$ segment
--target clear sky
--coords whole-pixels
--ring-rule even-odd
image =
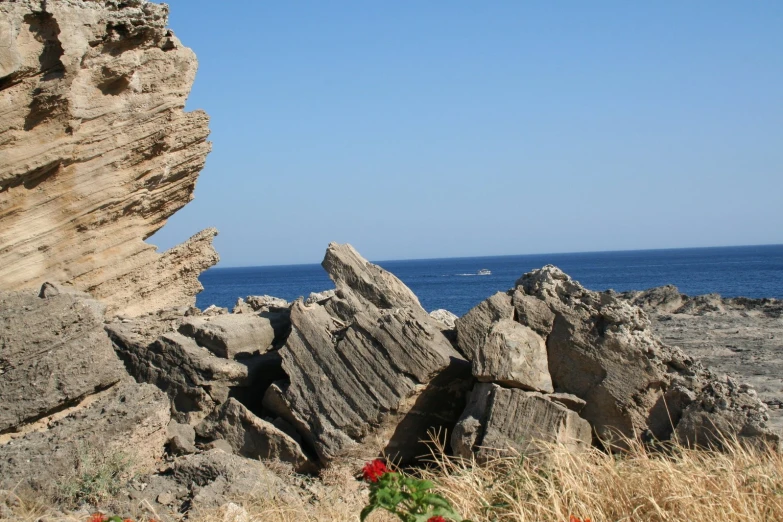
[[[350,242],[369,260],[783,243],[783,2],[778,0],[732,1],[492,1],[309,1],[171,0],[170,27],[198,56],[201,66],[187,107],[209,112],[213,149],[198,182],[195,198],[149,241],[164,250],[211,225],[220,230],[216,243],[224,267],[319,262],[329,241]]]

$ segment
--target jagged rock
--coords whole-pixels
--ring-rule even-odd
[[[0,399],[0,433],[23,423],[31,421],[77,402],[88,395],[112,385],[127,375],[102,326],[104,307],[96,301],[77,293],[54,292],[52,286],[45,285],[40,294],[50,297],[41,298],[30,292],[0,292]]]
[[[174,331],[160,334],[161,329],[165,330],[165,325],[150,329],[148,324],[141,321],[115,322],[106,325],[106,329],[127,369],[138,381],[152,383],[165,390],[171,400],[174,417],[179,422],[194,424],[200,421],[218,405],[227,401],[232,388],[250,386],[254,379],[254,374],[261,362],[260,356],[242,359],[241,362],[218,357],[192,339]]]
[[[143,240],[165,225],[166,219],[192,199],[195,182],[209,152],[207,115],[201,111],[185,113],[183,109],[198,66],[194,55],[166,28],[168,9],[166,5],[144,2],[51,1],[24,0],[0,3],[0,90],[3,102],[0,141],[0,290],[36,288],[45,280],[57,280],[87,292],[108,305],[107,314],[134,315],[158,308],[195,304],[195,294],[202,289],[197,275],[219,259],[212,246],[215,229],[200,232],[186,243],[161,254]]]
[[[472,309],[466,314],[454,322],[457,334],[457,346],[460,351],[467,359],[472,360],[476,350],[483,344],[494,322],[502,320],[510,320],[514,318],[514,308],[510,298],[506,293],[498,292]]]
[[[654,310],[659,310],[665,312],[673,312],[682,306],[684,302],[683,296],[687,300],[687,296],[681,294],[676,286],[670,285],[666,285],[639,292],[625,292],[619,296],[626,299],[632,304],[641,308],[647,312]]]
[[[455,322],[458,346],[461,352],[472,361],[473,375],[480,381],[501,383],[507,386],[552,393],[553,389],[547,365],[547,354],[544,340],[533,330],[514,321],[515,309],[511,298],[507,293],[498,292],[472,309],[466,314]]]
[[[526,325],[544,337],[548,336],[552,329],[555,317],[555,315],[545,302],[533,296],[527,295],[522,290],[516,289],[512,295],[512,301],[516,314],[516,320],[522,324]]]
[[[598,435],[606,441],[619,434],[628,437],[667,439],[686,413],[690,416],[713,392],[717,377],[678,349],[664,345],[653,333],[647,315],[640,309],[610,293],[589,292],[553,265],[526,274],[517,281],[516,293],[521,292],[543,302],[554,314],[552,329],[546,336],[549,366],[555,391],[573,394],[587,402],[580,415],[589,421]],[[724,398],[733,420],[727,424],[719,418],[727,418],[726,412],[707,411],[704,415],[716,415],[714,422],[741,428],[741,432],[762,440],[779,440],[779,436],[768,429],[762,403],[748,390],[737,389],[735,399]],[[531,300],[517,300],[517,313],[520,320],[541,314],[527,312],[533,308]],[[685,442],[693,442],[690,436],[699,429],[686,429],[685,424],[680,431]],[[693,422],[704,426],[703,421]]]
[[[305,305],[310,305],[319,303],[328,299],[335,295],[335,290],[328,290],[321,292],[311,292],[307,299],[304,301]]]
[[[312,471],[314,467],[302,450],[298,442],[271,423],[256,416],[237,400],[231,398],[201,422],[196,429],[199,436],[207,440],[222,439],[228,442],[235,453],[253,459],[275,459],[292,464],[295,470],[301,472]]]
[[[219,307],[213,304],[207,307],[202,313],[202,315],[207,316],[213,316],[224,315],[229,313],[228,309],[224,307]]]
[[[429,315],[435,320],[441,323],[448,329],[455,329],[455,323],[458,318],[459,317],[447,310],[443,309],[432,310]]]
[[[547,395],[548,399],[559,403],[565,406],[569,409],[577,413],[581,412],[587,402],[572,394],[564,393],[552,393]]]
[[[337,291],[349,289],[359,296],[378,308],[387,309],[406,307],[417,310],[423,310],[415,294],[396,277],[382,268],[367,261],[350,244],[340,245],[332,242],[328,247],[322,265],[334,282]]]
[[[275,331],[269,318],[263,317],[253,314],[229,314],[210,317],[195,317],[185,319],[179,327],[179,332],[194,339],[201,346],[205,347],[220,357],[233,359],[240,355],[246,355],[256,353],[265,353],[272,345],[275,338]]]
[[[115,501],[115,512],[145,512],[156,520],[171,521],[182,520],[182,512],[187,510],[189,518],[212,514],[215,509],[233,499],[257,499],[272,500],[285,494],[287,487],[282,480],[260,462],[235,455],[219,449],[178,457],[160,474],[139,475],[128,486],[123,497],[127,497],[127,501]]]
[[[324,463],[354,452],[376,453],[385,446],[386,453],[404,460],[425,452],[419,444],[430,428],[451,427],[462,409],[467,363],[452,347],[409,289],[393,275],[363,259],[351,246],[331,243],[322,264],[336,285],[335,295],[329,300],[308,306],[299,300],[291,308],[292,331],[280,352],[289,382],[268,391],[263,404],[276,408],[275,413],[293,425]]]
[[[506,386],[535,391],[554,392],[547,364],[547,349],[544,341],[534,330],[508,319],[504,319],[494,323],[481,344],[475,348],[472,364],[473,375],[481,382],[495,382]]]
[[[245,302],[255,311],[266,311],[274,309],[284,309],[289,307],[290,305],[286,300],[276,297],[265,295],[260,296],[246,296]]]
[[[78,408],[63,419],[50,424],[46,430],[32,432],[0,446],[0,489],[30,488],[38,492],[49,492],[55,483],[74,478],[74,464],[89,465],[90,461],[108,458],[115,454],[124,454],[128,456],[126,473],[143,472],[152,470],[162,455],[167,437],[166,427],[170,420],[169,402],[164,393],[152,385],[123,382],[112,387],[90,404],[82,408]]]
[[[573,451],[589,446],[592,439],[591,426],[575,412],[539,393],[513,389],[507,389],[491,383],[479,383],[474,387],[465,410],[455,428],[451,439],[452,447],[457,455],[467,459],[475,455],[481,461],[496,456],[534,453],[542,450],[541,442],[561,444]]]
[[[253,308],[248,304],[246,303],[244,299],[240,297],[237,300],[234,306],[231,311],[232,314],[249,314],[254,312]]]
[[[723,381],[715,379],[706,384],[693,402],[686,407],[676,428],[675,435],[681,441],[694,446],[722,448],[725,442],[735,439],[761,447],[767,446],[780,450],[781,443],[779,435],[768,430],[766,425],[768,418],[766,405],[758,400],[753,390],[746,385],[737,385],[728,377]]]
[[[194,453],[197,451],[195,444],[195,440],[196,434],[194,428],[190,425],[178,423],[173,419],[169,424],[167,428],[168,439],[167,444],[170,453],[174,455],[180,455]]]

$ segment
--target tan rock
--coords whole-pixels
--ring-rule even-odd
[[[333,298],[307,306],[300,299],[291,308],[291,333],[280,352],[289,383],[273,385],[266,393],[263,404],[294,426],[323,463],[351,455],[362,454],[368,458],[384,449],[393,458],[407,460],[427,452],[418,442],[427,437],[427,430],[452,427],[463,407],[468,364],[452,347],[440,330],[441,326],[424,311],[411,291],[395,277],[363,259],[348,245],[330,244],[323,264],[338,288]]]
[[[0,292],[0,433],[75,403],[99,390],[107,388],[127,376],[122,364],[116,355],[102,325],[104,307],[96,301],[79,294],[53,292],[53,284],[44,288],[41,293],[50,297],[37,297],[34,292]]]
[[[273,424],[258,417],[235,399],[231,398],[201,422],[196,429],[199,436],[207,440],[222,439],[228,442],[235,453],[253,459],[274,459],[290,463],[299,472],[312,471],[314,466],[303,452],[298,442]]]
[[[196,276],[218,260],[211,243],[216,231],[207,230],[163,254],[143,241],[164,225],[169,217],[192,199],[195,182],[209,152],[207,115],[201,111],[185,113],[183,109],[198,66],[194,55],[166,28],[167,6],[144,2],[95,2],[84,0],[45,2],[24,0],[16,2],[0,2],[0,225],[0,289],[13,290],[38,287],[46,280],[57,280],[88,292],[108,305],[108,314],[136,315],[150,309],[194,304],[194,294],[201,289]]]
[[[554,391],[548,367],[546,346],[544,340],[533,330],[512,320],[504,319],[494,323],[483,342],[475,351],[472,363],[473,375],[481,382],[495,382],[510,387],[550,393]]]
[[[534,453],[543,449],[542,442],[561,444],[573,452],[591,445],[592,433],[590,425],[575,412],[539,393],[501,387],[495,384],[481,383],[475,386],[467,406],[452,435],[452,447],[456,454],[464,458],[470,458],[475,455],[477,459],[484,460],[496,456]]]

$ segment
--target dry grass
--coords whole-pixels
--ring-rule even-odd
[[[746,448],[734,443],[724,452],[694,450],[673,446],[662,452],[652,452],[637,443],[622,455],[610,455],[595,449],[573,455],[561,448],[551,447],[543,459],[499,458],[483,465],[445,457],[435,448],[432,465],[419,474],[438,483],[440,492],[451,500],[465,517],[475,521],[564,522],[572,515],[589,518],[594,522],[644,521],[657,522],[751,522],[783,520],[783,456],[771,452]],[[237,501],[246,511],[252,521],[299,522],[356,521],[366,499],[366,489],[353,478],[350,470],[331,469],[305,496],[293,491],[274,501],[264,501],[250,498]],[[240,522],[241,517],[226,517],[224,510],[193,517],[194,522]],[[381,512],[370,516],[371,522],[386,522],[394,520]]]

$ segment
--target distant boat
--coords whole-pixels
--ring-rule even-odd
[[[477,273],[477,275],[482,276],[487,276],[492,274],[492,272],[488,269],[480,269]]]

